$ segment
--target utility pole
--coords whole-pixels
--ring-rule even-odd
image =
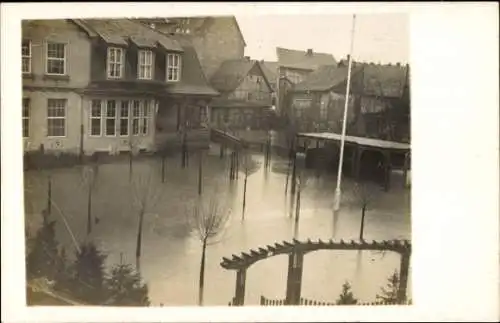
[[[337,184],[335,192],[334,211],[338,211],[340,209],[341,189],[342,168],[343,164],[344,150],[346,127],[347,115],[349,102],[349,98],[351,78],[352,56],[354,41],[355,21],[356,15],[353,15],[351,37],[351,42],[350,51],[348,59],[348,68],[347,81],[345,101],[343,121],[342,128],[341,142],[339,163],[338,167]]]

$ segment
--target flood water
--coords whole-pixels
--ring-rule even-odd
[[[92,214],[95,219],[90,237],[108,254],[107,262],[109,266],[122,260],[135,265],[135,254],[139,212],[134,201],[135,189],[149,187],[155,197],[147,208],[144,223],[141,274],[149,286],[152,305],[197,305],[201,244],[190,220],[198,194],[198,158],[192,155],[187,169],[182,169],[179,155],[166,159],[165,183],[161,183],[161,162],[159,158],[145,158],[134,162],[132,178],[149,178],[145,174],[153,174],[149,180],[134,184],[129,181],[129,168],[127,159],[99,166],[93,193]],[[262,154],[254,153],[251,159],[260,167],[248,177],[245,219],[241,219],[244,176],[240,168],[239,177],[232,185],[228,183],[228,158],[220,159],[217,146],[203,159],[203,196],[215,194],[224,205],[230,204],[231,218],[226,230],[219,242],[208,247],[205,277],[205,305],[226,305],[234,295],[236,272],[220,267],[221,258],[294,238],[294,219],[290,217],[290,197],[285,195],[287,160],[274,156],[268,169],[264,168]],[[346,251],[318,251],[305,255],[301,297],[322,301],[335,301],[340,293],[342,284],[347,280],[351,283],[355,297],[363,301],[373,301],[390,274],[399,269],[399,255],[391,253]],[[53,218],[57,220],[57,238],[68,250],[74,250],[73,240],[62,219],[63,214],[78,243],[86,240],[87,212],[87,185],[80,166],[63,169],[25,172],[26,192],[25,202],[27,222],[34,223],[40,220],[39,214],[47,202],[47,176],[52,175]],[[336,182],[335,174],[324,174],[317,178],[314,171],[305,170],[302,178],[308,178],[301,194],[301,208],[298,235],[298,239],[358,239],[362,209],[352,191],[353,183],[347,178],[343,179],[342,211],[334,216],[332,209]],[[372,188],[374,197],[366,213],[364,239],[411,239],[410,194],[396,179],[390,191],[386,193],[376,186]],[[277,256],[253,264],[247,272],[245,305],[257,305],[261,295],[270,298],[285,298],[288,257]],[[411,297],[411,270],[407,293]]]

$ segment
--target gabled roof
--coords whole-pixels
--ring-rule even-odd
[[[144,25],[129,19],[75,19],[73,21],[90,35],[90,33],[99,37],[107,43],[113,45],[118,45],[127,46],[129,41],[134,43],[140,47],[156,47],[158,44],[166,49],[166,50],[182,52],[182,48],[177,41],[166,35],[159,33],[152,29]]]
[[[216,89],[221,92],[231,92],[235,90],[241,83],[255,65],[261,72],[267,84],[271,90],[272,86],[270,85],[266,75],[258,61],[244,58],[242,59],[225,61],[221,64],[219,68],[212,77],[210,81],[211,85]]]
[[[317,70],[308,75],[308,76],[303,82],[299,83],[294,87],[294,91],[300,92],[305,91],[327,91],[336,86],[346,81],[348,72],[348,67],[339,67],[336,65],[323,65],[325,66],[320,66]],[[356,73],[358,71],[353,68],[352,73]]]
[[[278,59],[278,63],[280,67],[297,69],[314,70],[323,65],[336,65],[337,63],[333,55],[325,53],[317,53],[312,50],[309,54],[307,50],[306,51],[296,50],[277,47],[276,51]]]
[[[277,83],[278,71],[278,62],[262,61],[260,61],[261,66],[264,73],[270,84],[274,84]]]
[[[404,89],[408,81],[408,66],[404,65],[386,65],[364,64],[363,67],[364,72],[363,76],[364,94],[385,97],[402,97],[403,95]]]
[[[363,94],[384,97],[402,97],[407,80],[407,66],[387,65],[379,65],[353,62],[351,76],[353,81],[355,75],[362,77],[362,89],[359,89]],[[332,65],[322,66],[312,73],[302,82],[295,86],[294,91],[300,92],[305,91],[327,91],[347,80],[347,66],[338,64],[340,65]]]

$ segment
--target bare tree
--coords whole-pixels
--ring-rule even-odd
[[[133,202],[138,214],[139,221],[138,228],[136,250],[136,266],[138,273],[140,270],[140,261],[142,250],[142,236],[144,217],[147,213],[151,212],[157,203],[161,195],[162,191],[159,185],[155,185],[155,175],[151,168],[146,169],[133,175],[132,184],[132,188]]]
[[[366,183],[356,182],[353,188],[353,197],[355,201],[361,208],[361,220],[359,238],[361,240],[363,239],[364,229],[364,225],[366,212],[370,206],[376,198],[376,193],[379,191],[372,186]]]
[[[200,263],[199,292],[198,305],[203,306],[204,283],[206,254],[206,249],[208,245],[212,245],[218,243],[223,235],[230,217],[231,211],[227,204],[220,202],[229,200],[220,196],[212,195],[209,196],[205,195],[199,199],[192,212],[192,224],[197,233],[202,245],[202,253]]]
[[[245,214],[247,186],[247,183],[248,177],[255,173],[260,168],[260,164],[255,161],[251,158],[251,156],[248,151],[245,150],[243,154],[244,158],[243,159],[243,167],[242,169],[245,177],[244,180],[242,210],[242,220],[244,220]]]

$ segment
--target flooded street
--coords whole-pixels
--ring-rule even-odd
[[[196,155],[191,155],[187,169],[181,169],[180,155],[166,159],[165,183],[161,183],[161,161],[159,157],[143,158],[134,162],[133,176],[152,173],[152,178],[143,184],[151,187],[159,199],[146,210],[144,222],[141,265],[141,273],[149,286],[152,305],[197,305],[197,300],[201,250],[201,243],[192,227],[190,219],[198,193],[198,160]],[[234,295],[236,273],[220,266],[221,258],[294,238],[294,220],[290,215],[290,196],[285,194],[288,161],[274,156],[267,171],[263,165],[264,157],[256,152],[251,158],[259,165],[259,169],[248,177],[245,218],[242,220],[242,207],[244,176],[242,167],[235,182],[228,182],[229,158],[220,159],[217,147],[213,147],[210,153],[203,158],[203,194],[215,194],[231,206],[231,217],[227,230],[219,243],[208,246],[205,279],[205,305],[226,305]],[[336,301],[343,283],[347,280],[352,284],[354,295],[362,301],[373,301],[390,274],[399,269],[399,255],[390,253],[343,251],[318,251],[305,255],[302,288],[302,297],[324,301]],[[100,165],[93,195],[92,214],[94,218],[91,237],[108,255],[107,261],[110,266],[122,260],[134,265],[139,212],[134,203],[134,191],[130,182],[128,161],[125,157],[122,161]],[[27,221],[34,221],[47,203],[47,174],[52,176],[53,218],[57,220],[57,238],[68,250],[74,250],[73,241],[62,219],[63,214],[78,243],[86,240],[87,212],[87,191],[81,167],[65,169],[25,172]],[[316,177],[314,171],[308,170],[303,173],[308,180],[301,194],[301,205],[298,239],[359,239],[361,209],[352,193],[353,184],[348,178],[343,179],[343,204],[341,212],[334,216],[332,211],[335,185],[335,174],[326,174]],[[366,212],[364,235],[366,240],[381,239],[411,239],[410,210],[410,191],[395,182],[388,194],[375,187],[376,196]],[[288,257],[278,256],[254,264],[247,272],[245,305],[258,305],[260,296],[280,299],[285,297]],[[407,294],[411,297],[411,271]]]

